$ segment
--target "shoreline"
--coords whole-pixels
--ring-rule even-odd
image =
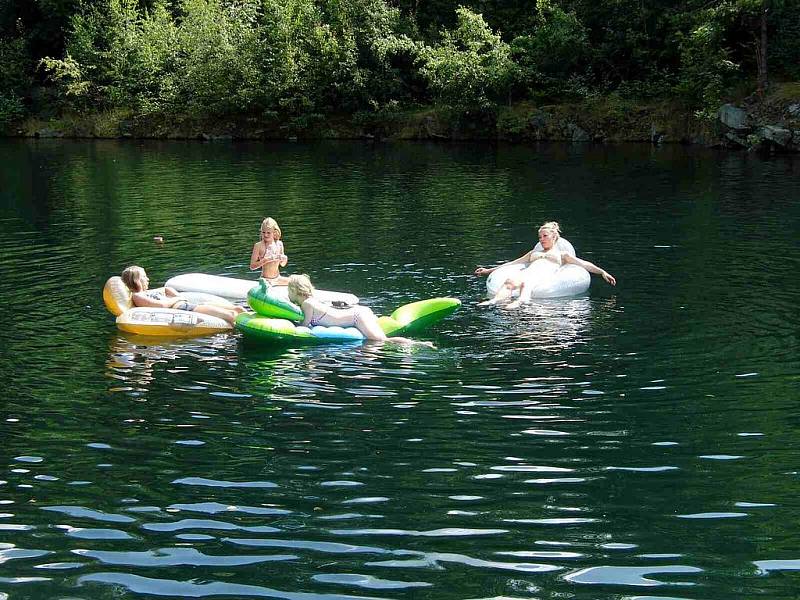
[[[448,142],[497,141],[516,143],[543,142],[684,144],[726,149],[739,149],[793,153],[800,152],[800,83],[777,85],[764,99],[748,98],[722,105],[713,119],[703,119],[672,101],[638,103],[611,96],[576,103],[538,104],[523,102],[482,112],[456,112],[448,108],[427,107],[376,113],[334,114],[302,128],[295,126],[291,120],[262,120],[254,117],[234,116],[226,118],[204,119],[165,115],[140,116],[127,109],[113,109],[85,114],[68,114],[49,118],[33,116],[6,127],[0,136],[25,138],[273,141],[323,140],[436,141]]]

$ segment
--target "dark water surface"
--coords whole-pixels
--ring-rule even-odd
[[[800,361],[797,306],[800,259],[800,160],[667,147],[469,146],[332,144],[300,145],[34,141],[1,140],[0,145],[0,568],[0,599],[281,598],[796,599],[800,594]],[[429,332],[438,349],[372,345],[263,350],[244,347],[236,334],[169,342],[121,336],[99,297],[105,279],[133,262],[144,265],[155,283],[188,270],[244,276],[263,215],[281,223],[292,272],[309,272],[319,287],[353,292],[380,314],[419,298],[448,294],[463,299],[463,308]],[[536,303],[517,313],[477,308],[485,283],[469,275],[477,264],[490,264],[524,254],[534,242],[534,225],[557,218],[580,255],[609,269],[620,281],[615,289],[596,278],[586,297]]]

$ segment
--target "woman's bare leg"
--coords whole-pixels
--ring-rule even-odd
[[[233,309],[229,309],[212,305],[204,304],[196,306],[194,310],[197,312],[220,318],[233,325],[237,314],[245,311],[242,307],[234,307]]]
[[[528,303],[530,300],[531,291],[530,290],[530,286],[526,286],[526,282],[524,280],[520,282],[519,295],[518,299],[510,303],[503,308],[507,310],[513,310],[517,308],[524,303]]]
[[[355,326],[367,339],[376,340],[386,340],[386,335],[380,326],[378,319],[371,309],[361,306],[351,308],[355,313]]]
[[[504,301],[511,298],[515,289],[522,283],[515,279],[509,278],[504,283],[492,299],[479,303],[478,306],[490,306]]]

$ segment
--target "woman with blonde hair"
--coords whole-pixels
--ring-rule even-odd
[[[132,265],[123,270],[120,278],[132,293],[132,300],[135,306],[144,307],[151,307],[172,308],[180,310],[197,312],[220,318],[233,325],[236,316],[244,311],[243,307],[236,306],[229,308],[207,304],[192,304],[171,287],[165,287],[163,292],[155,290],[149,290],[149,279],[144,269],[140,266]]]
[[[525,293],[535,279],[552,275],[563,264],[576,264],[590,273],[598,274],[610,285],[616,285],[616,279],[605,270],[590,262],[576,257],[571,244],[560,236],[560,225],[554,221],[549,221],[540,226],[538,230],[539,243],[530,251],[516,259],[492,268],[478,267],[474,274],[478,276],[487,275],[504,266],[515,264],[524,264],[528,266],[513,276],[507,278],[493,298],[479,304],[480,306],[496,304],[510,299],[519,290],[519,298],[505,307],[509,309],[516,308],[522,303],[530,300],[530,293]]]
[[[285,254],[281,230],[275,219],[268,217],[262,221],[260,228],[260,240],[254,244],[250,261],[250,269],[261,269],[261,277],[265,278],[271,285],[284,285],[288,284],[288,278],[280,276],[280,268],[288,263],[288,258]]]
[[[358,305],[343,309],[330,306],[315,297],[315,290],[308,275],[291,275],[288,279],[288,297],[290,301],[300,306],[304,316],[302,325],[307,327],[324,326],[355,327],[369,340],[398,342],[399,343],[414,343],[433,346],[431,342],[423,342],[401,337],[387,337],[380,325],[378,319],[372,310],[366,307]]]

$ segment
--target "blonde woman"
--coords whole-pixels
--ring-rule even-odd
[[[267,217],[262,221],[260,229],[260,240],[254,244],[250,261],[250,270],[261,269],[261,277],[265,278],[271,285],[284,285],[288,284],[288,278],[280,276],[280,267],[287,266],[288,258],[284,251],[281,229],[273,218]]]
[[[321,301],[314,296],[315,290],[307,275],[293,275],[288,278],[288,297],[290,301],[300,306],[304,316],[302,325],[307,327],[324,326],[355,327],[369,340],[398,342],[399,343],[415,343],[434,347],[431,342],[422,342],[401,337],[387,337],[381,328],[378,319],[371,309],[359,305],[344,309],[335,308]]]
[[[478,304],[482,306],[495,304],[511,299],[514,292],[519,291],[519,299],[507,305],[508,309],[516,308],[522,303],[531,300],[525,290],[534,279],[550,276],[563,264],[574,264],[580,266],[590,273],[598,274],[608,283],[612,286],[616,285],[616,279],[605,270],[588,261],[576,257],[570,243],[560,237],[560,225],[554,221],[544,223],[539,227],[538,232],[539,243],[535,248],[524,255],[512,261],[490,268],[478,267],[474,275],[481,276],[487,275],[502,267],[514,264],[528,264],[526,268],[506,280],[493,298]]]
[[[150,307],[173,308],[179,310],[198,312],[223,319],[232,325],[237,315],[245,310],[241,307],[237,306],[228,308],[207,304],[192,304],[178,293],[174,288],[165,287],[163,292],[153,290],[149,290],[149,279],[144,269],[140,266],[132,265],[123,270],[121,278],[132,294],[132,300],[135,306],[144,307]]]

